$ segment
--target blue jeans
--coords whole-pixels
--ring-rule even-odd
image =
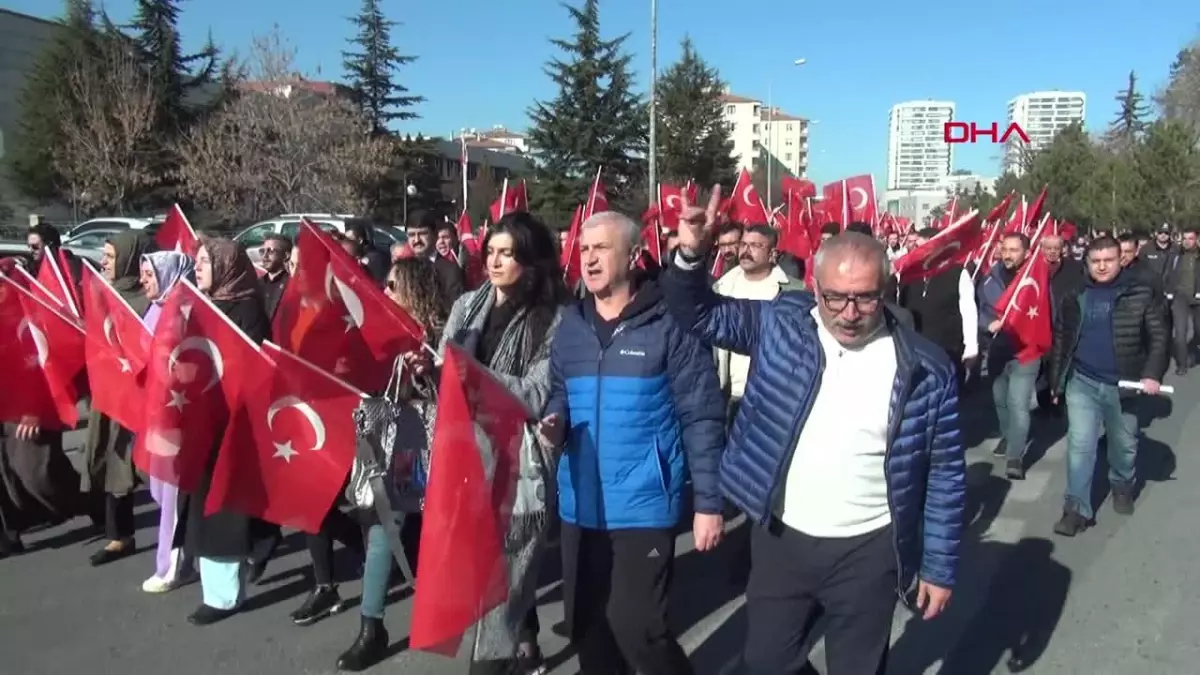
[[[361,597],[361,615],[368,618],[383,619],[389,585],[393,556],[385,529],[380,524],[373,524],[368,528]]]
[[[1040,360],[1021,365],[1015,358],[1001,364],[993,362],[988,369],[993,376],[992,388],[993,398],[1001,436],[1005,444],[1006,458],[1010,460],[1021,459],[1027,442],[1030,424],[1030,408],[1035,389],[1040,366]]]
[[[1114,488],[1132,488],[1136,477],[1135,472],[1139,426],[1135,408],[1138,399],[1132,397],[1122,400],[1117,386],[1100,382],[1074,371],[1068,381],[1065,393],[1068,421],[1068,481],[1065,507],[1090,520],[1094,515],[1091,498],[1091,493],[1099,439],[1102,430],[1107,437],[1107,445],[1110,485]]]
[[[212,608],[223,610],[236,609],[243,599],[244,586],[242,577],[244,561],[239,558],[215,558],[199,557],[199,566],[203,603]]]

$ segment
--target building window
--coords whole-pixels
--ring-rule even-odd
[[[788,123],[784,129],[788,132],[792,132],[793,130],[793,124],[789,123]]]
[[[793,146],[794,142],[794,139],[789,137],[785,139],[785,146]]]
[[[752,127],[752,133],[757,134],[761,133],[760,132],[760,125],[758,124],[753,124]]]
[[[790,153],[785,153],[784,157],[785,161],[791,162],[793,158],[793,154],[789,152]]]
[[[725,109],[726,116],[727,115],[734,115],[735,113],[735,106],[731,105],[727,105]]]
[[[760,106],[756,104],[753,108],[753,115],[758,118],[761,114],[761,108]]]

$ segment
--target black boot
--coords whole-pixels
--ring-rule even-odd
[[[337,659],[337,669],[352,672],[360,672],[380,662],[385,657],[389,642],[388,634],[381,618],[362,617],[360,631],[353,645]]]
[[[306,600],[299,609],[291,613],[290,617],[295,624],[302,626],[307,626],[333,614],[336,614],[343,610],[345,606],[336,587],[332,585],[318,585],[311,591]]]

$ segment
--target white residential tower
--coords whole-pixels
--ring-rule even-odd
[[[1008,124],[1016,123],[1024,130],[1030,139],[1029,150],[1038,150],[1050,144],[1056,134],[1072,123],[1084,123],[1086,111],[1086,94],[1078,91],[1043,91],[1018,95],[1007,103]],[[1014,135],[1009,138],[1004,153],[1003,171],[1011,171],[1019,175],[1023,168],[1020,161],[1023,142]]]
[[[890,110],[887,185],[887,190],[901,190],[916,191],[936,189],[953,170],[953,145],[944,141],[944,125],[955,120],[955,103],[947,101],[930,101],[907,101],[894,105]]]
[[[789,114],[777,108],[771,109],[757,99],[726,93],[722,96],[725,122],[730,126],[734,147],[732,153],[737,160],[739,169],[743,168],[752,173],[760,166],[765,167],[770,158],[774,158],[773,171],[777,173],[781,169],[799,178],[807,178],[809,120]]]

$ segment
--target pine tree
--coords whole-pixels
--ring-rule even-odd
[[[1110,125],[1108,135],[1111,140],[1123,149],[1128,149],[1146,128],[1145,118],[1149,115],[1149,109],[1142,95],[1137,89],[1137,80],[1135,72],[1130,71],[1126,89],[1120,91],[1115,98],[1119,106],[1117,116]]]
[[[70,186],[64,184],[54,166],[53,150],[60,135],[60,120],[71,113],[71,94],[66,75],[74,65],[95,56],[98,37],[97,14],[92,0],[66,0],[62,25],[51,42],[41,51],[27,77],[19,97],[18,133],[13,135],[9,173],[14,186],[24,196],[39,201],[70,198]]]
[[[409,90],[394,79],[399,68],[415,61],[417,57],[402,55],[392,43],[390,32],[397,22],[387,20],[383,15],[379,0],[363,0],[362,9],[351,21],[358,29],[357,36],[350,41],[359,50],[343,52],[343,63],[354,102],[360,107],[370,123],[374,134],[386,134],[388,122],[414,119],[420,116],[410,109],[424,101],[424,97],[409,95]]]
[[[132,42],[155,82],[160,100],[160,124],[164,133],[172,136],[188,126],[207,111],[221,92],[216,88],[220,83],[222,69],[217,50],[210,37],[203,49],[195,54],[182,54],[181,37],[177,26],[180,13],[178,0],[135,0],[135,16],[129,27],[133,32]]]
[[[685,37],[681,45],[682,53],[678,61],[665,71],[657,86],[658,107],[657,130],[659,171],[662,182],[682,183],[692,179],[701,185],[733,182],[738,163],[732,154],[734,145],[731,136],[731,129],[724,119],[721,97],[724,87],[717,70],[709,66],[697,53],[690,38]]]
[[[627,35],[604,41],[600,36],[598,0],[584,0],[582,6],[566,6],[577,28],[572,38],[551,40],[566,56],[548,61],[545,69],[560,91],[552,101],[538,102],[528,111],[533,122],[529,140],[537,156],[537,187],[531,191],[532,208],[552,223],[566,223],[577,204],[586,198],[588,188],[599,167],[603,170],[603,178],[614,208],[640,213],[643,195],[634,193],[638,185],[644,185],[648,124],[645,103],[632,90],[631,57],[621,52]]]

